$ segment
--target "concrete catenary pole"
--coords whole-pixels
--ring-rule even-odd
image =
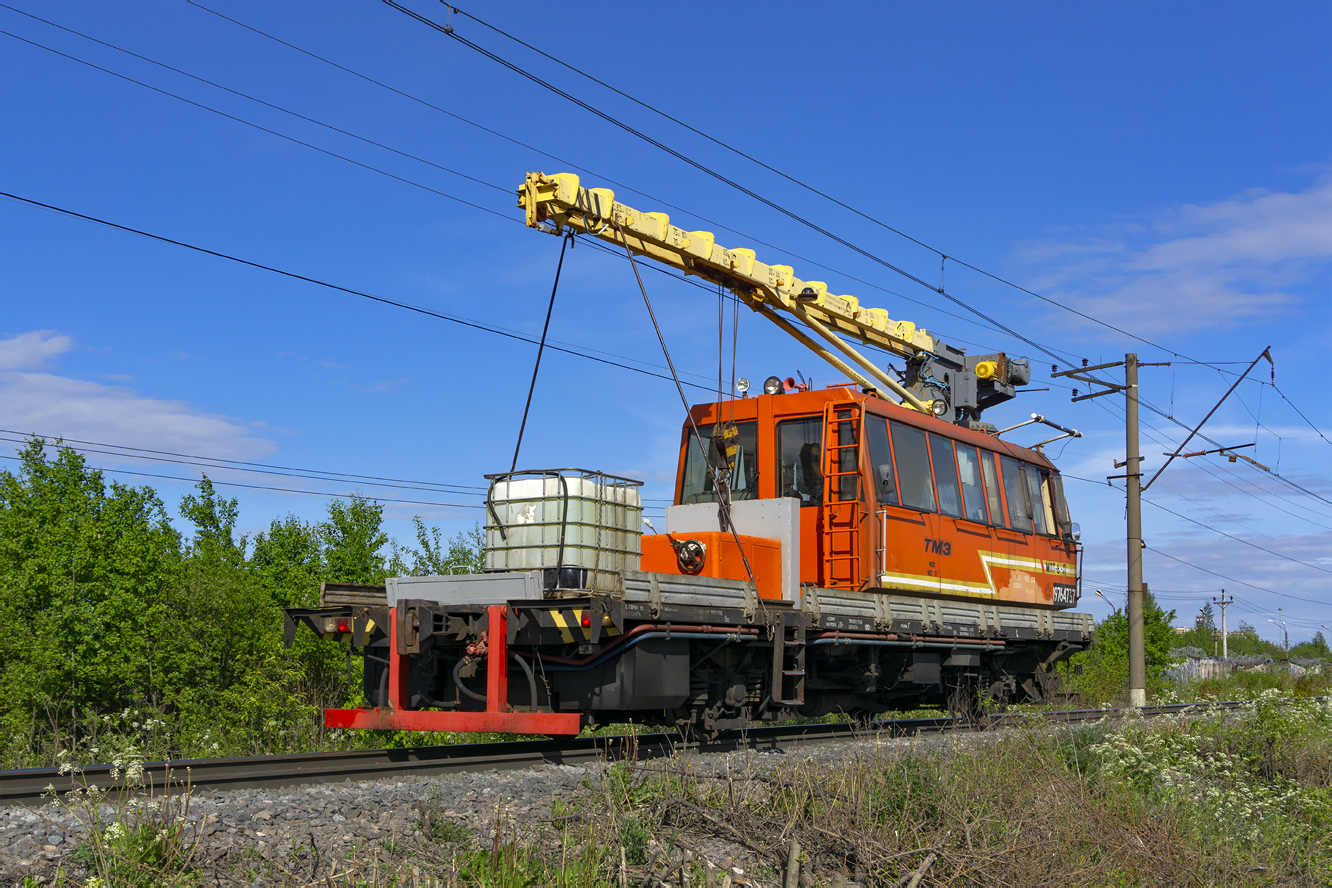
[[[1127,541],[1129,641],[1129,706],[1143,708],[1146,704],[1146,676],[1142,553],[1143,549],[1141,515],[1141,460],[1139,444],[1138,357],[1133,352],[1125,357],[1126,433]]]
[[[1214,602],[1220,605],[1222,613],[1222,619],[1221,634],[1222,658],[1228,658],[1228,643],[1226,609],[1229,603],[1233,603],[1234,599],[1233,594],[1227,601],[1225,589],[1221,589],[1221,599],[1213,599]]]

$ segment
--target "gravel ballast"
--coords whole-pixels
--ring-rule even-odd
[[[597,792],[607,764],[598,763],[584,766],[546,764],[537,768],[218,792],[197,789],[188,798],[187,829],[199,839],[193,863],[206,884],[311,884],[344,874],[374,870],[412,872],[413,860],[429,849],[438,861],[439,835],[475,835],[490,840],[498,823],[506,835],[557,842],[551,823],[554,803]],[[87,845],[87,802],[64,799],[33,808],[0,808],[0,885],[20,884],[26,876],[41,884],[52,884],[58,872],[80,881],[88,870],[77,849]],[[799,747],[794,753],[744,751],[721,754],[693,754],[643,763],[643,768],[716,775],[724,773],[736,779],[794,757],[830,764],[849,758],[875,757],[970,742],[978,735],[952,734],[911,739],[876,737]],[[771,884],[758,873],[759,863],[750,851],[710,836],[680,836],[679,848],[729,874],[734,884]],[[104,823],[115,818],[111,805],[101,803]]]

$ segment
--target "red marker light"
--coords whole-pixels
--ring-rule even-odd
[[[350,627],[348,621],[343,620],[339,620],[337,624],[337,631],[340,633],[346,633],[350,631]]]
[[[591,627],[591,619],[587,616],[583,616],[581,620],[581,625],[585,628]]]

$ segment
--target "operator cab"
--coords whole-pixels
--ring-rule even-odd
[[[682,437],[675,504],[716,503],[713,466],[723,464],[723,439],[735,448],[730,485],[732,502],[783,497],[800,501],[800,583],[829,588],[879,588],[1073,607],[1077,599],[1077,527],[1071,521],[1059,472],[1040,452],[906,408],[846,384],[819,390],[771,378],[761,395],[694,407]],[[718,432],[733,424],[726,440]]]

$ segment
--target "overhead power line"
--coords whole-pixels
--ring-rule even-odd
[[[942,284],[936,286],[829,231],[788,208],[768,199],[708,166],[678,151],[493,52],[463,37],[451,25],[442,25],[391,0],[381,0],[385,4],[450,37],[471,49],[706,174],[846,247],[937,293],[1032,347],[1054,357],[1050,349],[1023,336],[948,293]],[[939,256],[944,261],[950,260],[986,277],[1106,328],[1175,356],[1202,363],[1169,348],[1067,305],[951,255],[739,149],[633,96],[477,17],[449,5],[456,11],[486,28],[597,84],[820,197]]]
[[[1230,487],[1240,494],[1254,499],[1289,516],[1332,531],[1332,526],[1313,519],[1330,517],[1314,509],[1281,496],[1278,492],[1265,489],[1243,474],[1234,472],[1233,479],[1217,472],[1206,460],[1197,460],[1190,463],[1196,469]],[[1166,433],[1159,428],[1144,420],[1140,424],[1147,429],[1144,436],[1161,446],[1173,450],[1178,449],[1178,442],[1170,440]],[[1097,400],[1096,405],[1122,422],[1124,418],[1122,407]],[[1296,514],[1271,502],[1270,497],[1281,499],[1307,515]],[[1254,489],[1248,490],[1241,486],[1240,482]],[[1146,404],[1140,397],[1139,404]]]
[[[1313,430],[1325,443],[1332,444],[1332,440],[1328,439],[1312,420],[1300,410],[1298,406],[1285,395],[1273,382],[1271,385],[1273,389]]]
[[[82,59],[1,29],[0,34],[77,63],[225,118],[362,168],[430,192],[437,195],[512,222],[513,217],[484,206],[387,171],[228,113]]]
[[[362,475],[332,475],[290,467],[264,467],[257,463],[185,455],[105,443],[19,432],[26,437],[11,437],[0,434],[0,441],[23,444],[34,438],[57,441],[80,452],[183,465],[226,471],[255,473],[338,483],[363,482],[374,486],[420,491],[479,496],[487,487],[455,485],[435,485],[430,482],[403,482]],[[290,468],[286,472],[279,468]]]
[[[510,194],[511,190],[477,178],[427,159],[291,110],[205,78],[191,73],[65,26],[0,2],[0,8],[8,9],[16,13],[153,65],[250,101],[359,141],[421,163],[480,185]],[[133,82],[151,89],[156,89],[138,81]],[[170,94],[184,102],[189,100]],[[98,68],[109,73],[115,73],[103,68]]]
[[[1166,347],[1043,295],[945,252],[822,190],[757,158],[618,88],[457,7],[451,7],[453,11],[571,71],[680,126],[729,152],[753,163],[785,180],[933,253],[943,260],[949,260],[993,280],[1106,328],[1173,355],[1179,354]],[[908,274],[910,279],[943,294],[942,286],[936,287]],[[450,34],[473,49],[480,49],[450,30]],[[729,180],[722,180],[750,195],[755,196]],[[390,0],[383,0],[390,6],[407,11]],[[414,17],[435,24],[409,12]]]
[[[16,9],[0,2],[0,8],[6,8],[59,29],[149,63],[256,103],[271,109],[279,111],[299,119],[338,133],[409,159],[417,161],[443,171],[456,175],[473,182],[488,187],[505,194],[511,193],[511,189],[486,181],[435,163],[417,155],[397,149],[376,140],[366,138],[341,128],[291,110],[279,105],[231,88],[212,80],[198,76],[126,49],[47,20]],[[294,138],[237,116],[224,112],[212,107],[115,72],[98,65],[15,35],[0,31],[2,33],[71,60],[119,78],[123,80],[178,100],[242,124],[253,127],[267,133],[302,146],[353,164],[362,168],[396,180],[405,184],[412,185],[426,191],[460,202],[501,218],[521,224],[521,220],[515,218],[441,191],[418,181],[389,172],[379,167],[349,158],[343,155],[302,140]],[[660,268],[654,265],[655,270],[710,292],[710,288],[697,281],[685,277],[672,274],[668,270]],[[928,307],[926,304],[870,283],[862,281],[868,285],[908,301]],[[610,250],[592,239],[584,242],[599,250],[618,257],[618,251]],[[988,347],[955,337],[951,337],[955,341],[961,342],[981,348]],[[946,315],[971,323],[975,322],[961,316],[948,312],[941,312]],[[782,249],[760,240],[754,239],[758,243],[777,249]],[[612,353],[600,352],[627,360],[634,360]],[[701,378],[705,378],[700,374],[692,373],[688,374]],[[751,237],[741,232],[734,232],[743,237]],[[841,274],[846,274],[835,269],[826,269]],[[494,132],[484,127],[480,127],[488,132]],[[803,261],[811,261],[797,255]],[[666,204],[674,209],[680,209],[672,205]],[[703,219],[713,225],[711,220]],[[328,62],[340,68],[336,63]],[[681,212],[690,212],[685,209]],[[429,105],[434,108],[437,106]]]
[[[455,40],[517,74],[557,94],[607,122],[643,140],[692,167],[732,187],[755,200],[859,254],[937,293],[957,305],[985,320],[991,325],[1059,362],[1069,364],[1068,360],[949,293],[942,287],[937,287],[774,201],[767,198],[706,165],[682,153],[515,64],[459,35],[452,28],[441,25],[391,0],[381,0],[387,5]]]
[[[1327,568],[1298,559],[1256,544],[1178,512],[1160,504],[1144,498],[1144,502],[1156,508],[1217,534],[1247,546],[1301,566],[1326,573],[1332,574],[1332,569]]]
[[[1231,582],[1236,583],[1271,594],[1290,599],[1326,606],[1330,603],[1325,600],[1311,599],[1280,592],[1229,576],[1220,573],[1190,562],[1172,555],[1159,548],[1148,546],[1148,550],[1191,568],[1198,570]]]
[[[536,339],[486,324],[344,286],[174,239],[0,190],[0,196],[32,206],[176,246],[264,271],[417,313],[507,338],[536,345]],[[593,355],[570,348],[548,344],[547,348],[595,362],[670,381],[670,376]],[[707,391],[712,391],[709,386],[683,381],[683,384]]]
[[[330,496],[349,499],[355,498],[372,499],[381,502],[454,508],[482,509],[485,504],[457,503],[448,503],[377,497],[361,497],[357,494],[344,494],[303,489],[251,484],[240,482],[209,479],[213,484],[260,490],[321,496]],[[95,471],[116,474],[180,481],[194,484],[198,483],[200,479],[93,466],[89,468]],[[0,459],[22,461],[18,456],[0,455]]]
[[[207,84],[263,105],[270,108],[281,111],[303,120],[362,141],[366,143],[418,161],[450,173],[458,175],[477,183],[485,185],[505,193],[507,193],[507,189],[501,187],[467,175],[463,173],[453,170],[412,154],[398,150],[375,140],[367,139],[335,126],[330,125],[274,104],[222,85],[208,79],[199,77],[169,65],[154,60],[98,39],[39,17],[23,12],[5,4],[0,4],[2,6],[18,13],[29,17],[65,31],[69,33],[72,33],[89,40],[116,50],[126,54],[182,75]],[[255,127],[276,136],[293,141],[304,146],[355,164],[398,180],[413,185],[454,200],[458,200],[471,206],[504,218],[508,217],[489,209],[447,194],[419,183],[362,163],[326,150],[302,141],[293,139],[285,135],[234,116],[217,110],[158,88],[134,79],[126,77],[117,73],[69,55],[57,51],[28,40],[16,37],[18,39],[57,54],[74,61],[77,61],[88,66],[144,87],[169,96],[203,109],[211,111],[238,122]],[[1326,500],[1296,483],[1285,478],[1274,472],[1269,472],[1285,484],[1302,493],[1332,504],[1332,501]],[[1161,415],[1182,426],[1183,424],[1148,403],[1148,407]],[[1314,425],[1314,431],[1322,437],[1321,433]],[[335,63],[329,62],[328,63],[348,71]],[[1290,403],[1288,398],[1282,392],[1282,397]],[[1204,439],[1216,443],[1211,439],[1204,435]],[[1299,412],[1297,407],[1291,402],[1291,406]],[[1308,423],[1308,420],[1301,411],[1301,415]],[[697,283],[683,278],[688,283]],[[250,27],[238,22],[236,23],[248,28]],[[293,46],[292,48],[305,52],[305,51]],[[1031,344],[1036,345],[1029,340],[1026,340]],[[328,61],[321,58],[320,61]],[[378,81],[372,81],[371,82],[378,83]],[[391,86],[386,88],[393,89]],[[394,90],[396,93],[401,91]],[[7,36],[16,36],[10,34]],[[276,40],[279,38],[271,38]],[[286,42],[278,40],[278,42]],[[1006,331],[1011,333],[1014,331]]]
[[[328,471],[281,465],[159,450],[105,442],[91,441],[26,431],[0,429],[0,441],[23,444],[33,440],[51,441],[79,452],[165,463],[195,466],[208,469],[275,475],[334,483],[363,482],[371,486],[470,496],[479,496],[490,488],[483,485],[467,485]],[[661,498],[644,498],[643,502],[672,502]]]
[[[655,204],[687,215],[718,230],[732,233],[751,242],[780,252],[790,257],[902,300],[925,308],[951,318],[989,330],[994,329],[964,315],[956,313],[890,289],[765,240],[649,193],[482,124],[411,93],[364,74],[235,18],[225,15],[194,0],[186,0],[190,5],[329,66],[507,142],[559,163],[570,169],[595,177],[600,181],[648,199]],[[989,347],[953,336],[944,336],[949,339],[989,350]]]
[[[1175,557],[1156,547],[1146,547],[1153,551],[1186,565],[1233,582],[1238,582],[1256,589],[1278,596],[1306,602],[1325,605],[1332,602],[1300,597],[1259,586],[1218,573]],[[1156,503],[1152,503],[1144,498],[1144,501],[1220,535],[1241,542],[1245,542],[1223,531],[1174,512]],[[1062,477],[1099,486],[1102,482],[1065,473],[1062,473]],[[1324,569],[1293,559],[1286,558],[1303,566],[1318,570]],[[1263,549],[1255,544],[1254,548]],[[1262,549],[1272,554],[1270,550]]]

